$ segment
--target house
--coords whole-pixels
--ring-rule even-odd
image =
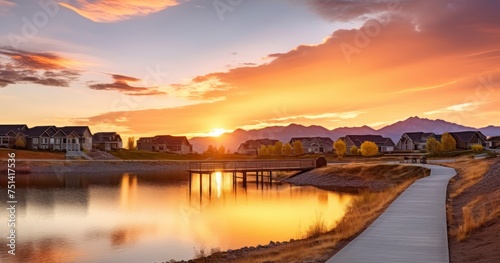
[[[142,137],[137,140],[137,149],[140,150],[149,151],[153,151],[154,149],[154,143],[153,141],[155,137]]]
[[[25,140],[23,132],[28,129],[26,125],[22,124],[19,124],[15,125],[0,125],[0,148],[14,148],[16,140],[19,136],[23,140]]]
[[[427,141],[430,138],[436,138],[435,134],[431,132],[427,133],[423,132],[407,132],[409,133],[404,133],[401,138],[397,144],[397,148],[400,150],[425,150]]]
[[[391,152],[395,150],[396,146],[392,140],[393,139],[383,137],[380,135],[348,135],[346,136],[339,139],[341,139],[345,142],[348,149],[349,149],[353,146],[360,148],[362,143],[366,141],[370,141],[375,143],[378,147],[379,148],[379,152],[384,153]]]
[[[138,150],[142,150],[160,152],[166,152],[180,154],[187,154],[192,153],[192,146],[188,141],[187,137],[183,136],[160,135],[153,137],[146,137],[140,138],[137,142],[137,146]]]
[[[26,139],[26,148],[30,150],[52,150],[51,143],[51,137],[52,139],[52,144],[54,143],[53,139],[53,135],[55,135],[59,130],[54,126],[36,126],[31,128],[30,128],[24,132]]]
[[[295,141],[301,141],[305,153],[326,153],[333,152],[333,143],[334,143],[332,139],[327,137],[293,137],[295,138],[291,138],[290,143],[292,146]]]
[[[54,126],[35,126],[23,132],[25,136],[26,140],[26,148],[30,150],[36,150],[75,151],[80,151],[79,137],[76,133],[72,131],[68,134]]]
[[[55,126],[35,126],[23,132],[26,139],[26,148],[30,150],[43,150],[66,151],[80,151],[83,149],[80,143],[82,137],[74,131],[70,129],[66,130],[66,132],[62,129],[60,129]]]
[[[241,143],[238,149],[238,153],[244,155],[258,155],[258,151],[261,146],[262,145],[266,146],[273,145],[277,142],[278,142],[278,140],[263,138],[265,139],[248,140],[245,142]]]
[[[78,141],[82,150],[91,150],[92,148],[92,134],[89,127],[87,126],[64,126],[66,127],[62,127],[58,128],[68,135],[72,132],[76,133],[78,137]]]
[[[462,132],[450,132],[449,134],[455,139],[456,143],[456,148],[459,149],[470,149],[472,145],[478,144],[483,146],[487,146],[486,141],[486,136],[479,131],[464,131]]]
[[[92,135],[92,147],[96,149],[108,151],[113,150],[118,150],[122,148],[123,148],[122,140],[120,135],[118,133],[114,132],[99,132]]]
[[[487,147],[492,148],[500,148],[500,136],[491,136],[493,137],[488,137],[487,142]]]

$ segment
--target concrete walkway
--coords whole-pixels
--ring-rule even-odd
[[[343,263],[376,262],[386,263],[391,262],[395,263],[408,262],[422,263],[441,262],[449,262],[446,215],[445,203],[448,180],[457,174],[454,169],[435,165],[420,165],[431,169],[431,175],[417,181],[401,194],[380,217],[375,220],[372,225],[329,260],[327,262]]]

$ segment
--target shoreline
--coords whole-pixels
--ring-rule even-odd
[[[145,172],[171,172],[176,173],[183,172],[187,172],[189,166],[189,162],[183,161],[173,161],[153,160],[149,161],[139,160],[135,161],[129,160],[99,160],[97,161],[91,160],[18,160],[16,170],[20,174],[55,174],[78,173],[101,173],[112,172],[116,173]]]
[[[377,170],[381,166],[392,168],[382,172],[387,173],[395,169],[403,169],[406,173],[398,183],[390,182],[383,183],[378,180],[369,181],[357,180],[355,184],[361,187],[355,190],[354,185],[347,184],[343,174],[332,174],[327,172],[338,167],[325,167],[287,178],[280,181],[299,186],[310,186],[329,191],[359,194],[360,199],[353,206],[360,205],[362,212],[354,209],[346,214],[336,227],[325,232],[312,236],[280,242],[271,241],[267,244],[254,246],[250,246],[222,251],[216,249],[215,253],[204,255],[199,258],[178,261],[172,260],[166,262],[190,263],[213,262],[303,262],[317,263],[325,262],[360,234],[376,220],[404,190],[417,180],[430,174],[430,170],[422,167],[411,167],[406,170],[404,165],[382,164],[368,164],[363,167],[373,167]],[[300,258],[296,257],[296,250],[310,255]],[[273,258],[281,254],[287,254],[288,258],[283,257],[277,260]],[[425,171],[421,176],[419,172],[407,172],[415,169]],[[356,222],[354,227],[349,226],[352,222]],[[359,164],[353,164],[353,167],[359,167]],[[324,176],[331,177],[324,181]],[[369,213],[365,211],[372,209]]]

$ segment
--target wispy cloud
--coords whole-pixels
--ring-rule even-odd
[[[70,82],[77,80],[80,75],[80,71],[71,68],[78,63],[77,62],[60,56],[53,53],[48,53],[32,52],[4,47],[0,49],[0,87],[5,87],[9,85],[24,83],[32,83],[47,86],[69,87]],[[6,62],[2,63],[2,57],[6,58]]]
[[[423,87],[419,87],[407,89],[402,90],[394,92],[393,93],[393,94],[410,93],[424,91],[430,90],[437,89],[448,86],[454,84],[458,83],[460,81],[452,81],[447,83],[431,86]]]
[[[142,1],[132,0],[122,0],[118,1],[114,0],[67,0],[69,1],[59,2],[60,5],[74,11],[80,15],[95,22],[109,23],[129,19],[136,16],[145,16],[149,14],[158,12],[169,7],[179,4],[176,0],[146,0]]]
[[[217,77],[213,76],[199,76],[185,83],[179,84],[174,84],[170,85],[170,89],[176,96],[186,98],[193,100],[206,100],[210,101],[224,99],[225,97],[224,92],[230,89],[229,85],[220,81]]]
[[[110,74],[114,81],[115,82],[109,83],[95,83],[89,82],[88,85],[89,88],[95,90],[104,90],[111,91],[109,90],[117,91],[123,93],[127,95],[136,96],[144,96],[161,95],[165,95],[166,93],[161,91],[157,91],[157,87],[154,87],[131,86],[128,82],[138,82],[142,80],[134,77],[116,74]]]
[[[445,113],[456,112],[460,112],[473,110],[477,108],[479,103],[470,102],[468,103],[458,104],[449,106],[444,108],[432,111],[425,112],[424,114],[429,115],[441,114]]]
[[[290,116],[275,118],[271,119],[274,121],[282,121],[288,120],[307,119],[311,120],[322,119],[351,119],[355,118],[361,114],[363,112],[357,111],[353,111],[351,112],[327,113],[317,114],[306,114],[302,115]]]
[[[14,3],[14,2],[4,0],[0,0],[0,14],[8,11],[17,4]]]

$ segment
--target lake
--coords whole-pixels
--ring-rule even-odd
[[[210,185],[208,176],[202,177],[201,193],[199,175],[194,175],[190,186],[187,174],[114,174],[20,175],[17,179],[17,239],[16,256],[7,255],[8,246],[0,246],[0,262],[98,262],[109,263],[138,262],[143,263],[193,259],[195,251],[217,249],[223,250],[267,244],[271,241],[286,241],[303,237],[310,226],[323,219],[329,228],[333,228],[337,220],[341,219],[352,199],[352,195],[330,192],[311,187],[301,187],[284,184],[256,184],[249,181],[246,188],[240,181],[233,185],[232,175],[219,173],[213,174]],[[7,223],[0,223],[1,237],[7,237]],[[8,216],[6,209],[1,209],[0,219],[7,220]],[[7,200],[6,194],[2,194],[0,201],[5,205]]]

